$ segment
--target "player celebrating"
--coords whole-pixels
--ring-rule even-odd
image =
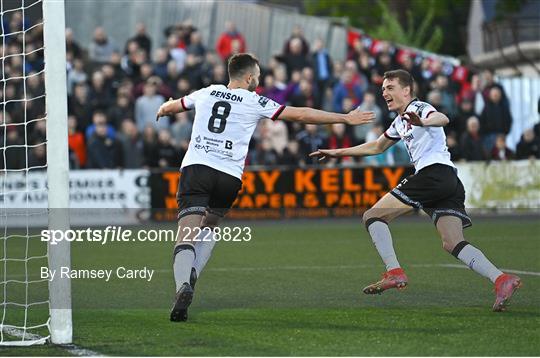
[[[375,117],[373,112],[353,111],[347,114],[330,113],[309,108],[298,108],[281,105],[254,92],[259,82],[260,71],[258,60],[250,54],[243,53],[235,55],[229,60],[228,69],[230,80],[228,86],[220,85],[212,85],[194,92],[178,100],[170,100],[162,105],[157,114],[157,118],[192,109],[196,110],[190,144],[181,166],[182,174],[177,191],[179,233],[173,256],[173,266],[176,285],[176,300],[170,315],[171,321],[185,321],[187,317],[187,310],[192,300],[195,281],[209,258],[215,241],[201,239],[212,235],[213,230],[232,205],[242,185],[241,179],[250,141],[259,120],[263,118],[280,119],[315,124],[342,123],[357,125],[371,122]],[[195,228],[208,228],[197,235]]]
[[[415,169],[415,174],[405,179],[390,192],[385,195],[370,209],[365,212],[363,221],[381,258],[386,266],[386,270],[381,280],[364,288],[366,294],[379,294],[390,288],[404,288],[409,281],[398,261],[393,246],[388,224],[391,220],[416,208],[423,209],[432,219],[443,242],[443,248],[479,274],[489,279],[495,284],[496,298],[493,311],[503,311],[514,292],[520,285],[520,277],[503,273],[488,260],[482,252],[464,239],[463,228],[470,226],[471,221],[464,208],[465,192],[446,146],[446,139],[442,127],[448,124],[449,119],[429,104],[412,97],[413,77],[405,70],[396,70],[385,73],[382,88],[384,98],[390,111],[397,111],[398,115],[386,132],[375,141],[353,147],[330,150],[323,148],[309,155],[322,158],[329,157],[364,156],[375,155],[383,152],[398,141],[403,140]]]

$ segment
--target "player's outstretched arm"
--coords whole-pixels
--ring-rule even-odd
[[[169,100],[161,105],[156,115],[156,121],[158,121],[160,117],[166,116],[170,116],[181,112],[183,111],[183,107],[181,101],[181,99],[173,100],[173,98],[169,98]]]
[[[417,126],[422,126],[441,127],[446,126],[449,122],[448,117],[444,114],[440,112],[433,112],[428,115],[427,118],[421,118],[414,112],[405,112],[404,118],[411,124]]]
[[[307,107],[296,107],[286,106],[278,118],[286,120],[308,124],[322,124],[343,123],[351,125],[357,125],[366,124],[375,121],[375,116],[374,112],[365,112],[358,110],[354,110],[346,114],[328,112]]]
[[[397,142],[397,141],[392,140],[383,135],[381,135],[377,140],[365,143],[357,146],[345,148],[331,149],[318,149],[317,151],[310,153],[309,157],[317,157],[322,160],[328,157],[337,157],[360,156],[367,156],[379,154],[383,152]]]

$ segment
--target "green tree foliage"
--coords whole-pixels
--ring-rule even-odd
[[[470,4],[470,0],[330,0],[304,0],[304,8],[307,14],[318,16],[328,16],[347,17],[351,25],[362,29],[370,36],[424,49],[458,56],[465,53],[466,27]],[[526,1],[524,0],[510,0],[514,1]]]
[[[379,25],[370,31],[370,35],[376,38],[382,39],[402,44],[435,52],[439,51],[443,40],[443,35],[441,27],[434,24],[435,9],[433,8],[434,0],[430,0],[428,5],[427,12],[418,25],[416,25],[412,10],[408,9],[406,13],[407,21],[405,29],[401,24],[396,13],[392,12],[384,1],[378,0],[377,3],[381,10],[381,20]]]

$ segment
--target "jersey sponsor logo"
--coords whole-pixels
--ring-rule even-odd
[[[226,140],[225,143],[225,148],[228,149],[232,149],[233,142],[228,140]]]
[[[263,108],[266,107],[266,106],[269,101],[269,99],[263,96],[260,96],[258,102]]]
[[[195,148],[200,150],[204,150],[207,153],[214,153],[225,156],[230,158],[234,157],[232,151],[222,149],[214,147],[210,145],[195,144]]]
[[[211,91],[210,95],[215,97],[224,99],[238,102],[242,102],[243,101],[243,97],[238,96],[229,92],[222,92],[220,91],[214,90],[212,91]]]

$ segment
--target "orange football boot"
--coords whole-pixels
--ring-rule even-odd
[[[366,294],[380,294],[384,291],[391,288],[396,288],[399,290],[404,289],[408,283],[408,279],[403,269],[401,268],[397,268],[391,270],[384,273],[381,280],[366,287],[362,290]]]

